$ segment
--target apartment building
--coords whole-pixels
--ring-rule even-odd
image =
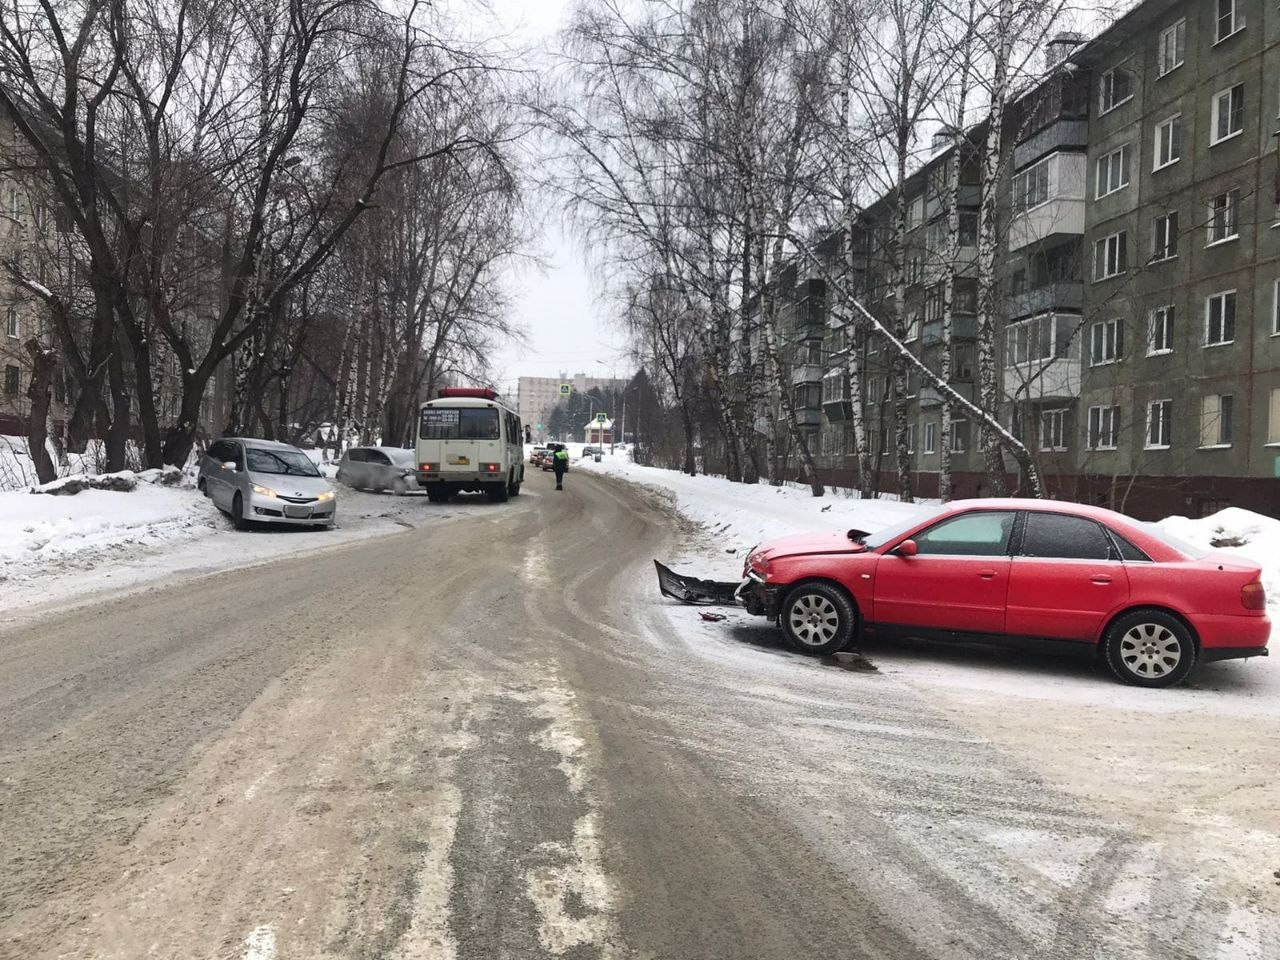
[[[1004,118],[1005,178],[999,188],[998,337],[1004,422],[1031,448],[1052,495],[1109,504],[1139,515],[1208,514],[1229,504],[1273,512],[1280,510],[1280,34],[1280,6],[1269,0],[1148,0],[1094,39],[1062,34],[1049,45],[1050,77],[1018,99]],[[893,317],[894,293],[887,282],[901,259],[908,286],[902,338],[936,371],[941,353],[941,283],[947,264],[952,137],[944,134],[935,152],[905,184],[909,230],[901,252],[889,240],[897,202],[896,190],[867,208],[854,243],[859,258],[852,284],[881,318]],[[874,341],[860,343],[828,309],[822,344],[813,342],[811,305],[800,325],[779,323],[803,424],[814,431],[820,467],[830,482],[852,483],[848,356],[858,349],[865,378],[865,419],[882,489],[894,490],[895,396],[886,352]],[[976,157],[986,130],[967,131],[958,197],[960,230],[951,350],[954,386],[973,398],[976,226],[980,175]],[[934,390],[907,379],[907,434],[918,495],[937,493],[941,399]],[[974,425],[958,414],[951,455],[957,497],[988,493]],[[801,273],[779,281],[789,292],[817,282]]]
[[[625,378],[592,377],[580,372],[572,375],[563,372],[559,377],[538,377],[520,376],[517,383],[517,407],[522,422],[530,427],[535,439],[546,439],[539,435],[540,424],[544,429],[549,420],[551,410],[568,395],[561,392],[566,385],[571,392],[584,393],[594,390],[619,393],[626,388],[630,381]]]

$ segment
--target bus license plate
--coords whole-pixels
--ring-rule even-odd
[[[448,464],[455,466],[466,466],[470,465],[470,459],[466,456],[450,456],[448,460]]]

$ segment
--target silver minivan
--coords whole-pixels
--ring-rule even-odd
[[[388,490],[397,495],[419,490],[415,462],[415,450],[392,447],[354,447],[345,451],[339,463],[336,475],[338,481],[356,489]]]
[[[254,522],[331,527],[336,520],[336,501],[333,489],[304,452],[286,443],[246,438],[223,438],[212,443],[200,458],[197,486],[221,510],[230,515],[236,528],[244,529]]]

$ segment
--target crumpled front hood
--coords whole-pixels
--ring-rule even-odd
[[[833,533],[791,535],[766,541],[759,545],[752,553],[749,559],[752,562],[759,560],[773,560],[790,556],[814,554],[848,554],[865,552],[866,547],[850,540],[845,532]]]

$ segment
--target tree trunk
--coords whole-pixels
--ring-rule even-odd
[[[105,445],[107,472],[118,472],[128,468],[127,453],[131,422],[131,404],[121,351],[117,345],[108,362],[110,391],[112,403],[110,426],[105,439]]]
[[[35,338],[31,338],[25,345],[32,358],[32,373],[27,395],[31,402],[28,424],[27,443],[38,481],[42,484],[52,482],[57,476],[55,466],[47,448],[48,432],[48,418],[52,395],[52,381],[57,362],[56,350],[44,346]]]

